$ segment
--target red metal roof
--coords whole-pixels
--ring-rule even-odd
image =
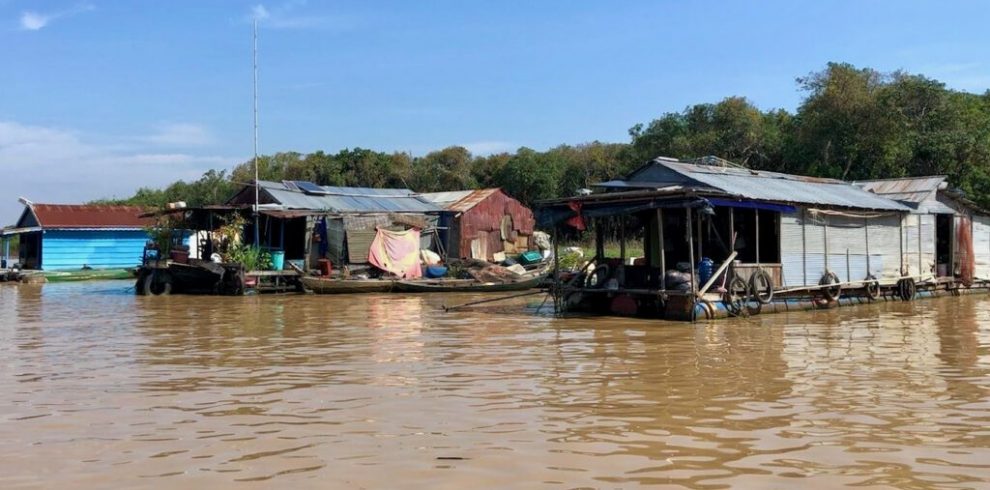
[[[141,214],[147,212],[145,208],[138,206],[98,205],[32,204],[31,208],[39,223],[44,228],[142,228],[150,225],[155,221],[151,218],[138,218]]]

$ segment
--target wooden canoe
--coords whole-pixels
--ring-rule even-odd
[[[410,293],[437,292],[490,292],[521,291],[538,287],[545,277],[545,273],[522,278],[514,281],[496,282],[482,282],[472,279],[428,279],[396,281],[395,286],[396,291]]]
[[[336,294],[369,293],[387,292],[392,291],[395,283],[393,280],[385,279],[336,279],[306,276],[301,278],[301,282],[306,290],[319,294]]]

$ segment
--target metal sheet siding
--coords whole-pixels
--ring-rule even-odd
[[[935,252],[936,248],[936,232],[936,215],[926,214],[921,216],[921,234],[922,256],[922,275],[932,275],[936,260]]]
[[[149,237],[144,230],[116,231],[90,230],[86,231],[61,230],[49,230],[42,235],[42,269],[47,270],[79,270],[85,265],[94,269],[110,269],[135,267],[140,265],[144,246]]]
[[[804,224],[806,253],[804,258],[805,262],[805,275],[807,285],[817,284],[824,274],[826,269],[825,246],[825,221],[823,217],[818,216],[814,216],[806,212]]]
[[[903,259],[907,275],[916,276],[920,274],[919,263],[919,229],[918,224],[920,220],[920,215],[914,214],[909,214],[904,216],[902,229],[903,233]]]
[[[866,251],[866,234],[865,229],[866,223],[864,219],[839,216],[828,216],[829,229],[828,234],[830,253],[845,253],[847,249],[850,254],[859,255],[865,255]]]
[[[805,286],[803,230],[802,226],[801,211],[793,213],[780,213],[780,242],[783,286],[789,287]]]
[[[990,280],[990,217],[984,216],[973,216],[973,241],[975,261],[975,277]]]
[[[900,222],[901,218],[898,214],[869,219],[869,251],[871,259],[870,268],[872,274],[881,279],[892,279],[900,277]]]

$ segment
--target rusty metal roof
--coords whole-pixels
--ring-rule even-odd
[[[935,193],[947,178],[946,176],[928,176],[924,177],[916,177],[860,181],[855,183],[865,190],[892,199],[903,202],[918,203],[935,198]]]
[[[146,227],[153,223],[152,219],[138,217],[148,210],[140,206],[55,204],[39,204],[35,203],[28,206],[18,223],[18,227],[26,225],[22,222],[34,220],[36,225],[46,229],[59,228],[91,229],[96,228],[113,228],[134,229]]]
[[[448,210],[458,212],[466,212],[482,202],[490,196],[500,191],[500,188],[488,188],[484,189],[428,193],[420,194],[421,197]]]

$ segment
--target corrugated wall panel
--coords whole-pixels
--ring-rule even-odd
[[[841,216],[828,216],[828,222],[829,228],[828,232],[829,248],[829,254],[845,253],[847,249],[851,254],[862,255],[866,254],[866,238],[865,231],[866,221],[862,218],[853,218]]]
[[[804,215],[805,231],[805,244],[806,252],[811,253],[825,253],[825,217],[820,215],[816,216],[806,212]]]
[[[984,216],[973,216],[973,239],[975,262],[975,269],[974,273],[977,278],[990,280],[990,217]]]
[[[881,279],[892,279],[900,277],[900,239],[900,227],[901,215],[890,215],[869,219],[869,251],[871,258],[870,268],[873,275]]]
[[[789,287],[805,286],[804,262],[803,257],[804,251],[801,212],[793,213],[782,213],[780,217],[782,277],[784,286]]]
[[[921,215],[921,234],[922,256],[922,275],[932,275],[936,260],[935,252],[936,248],[936,216],[931,214]]]
[[[806,251],[804,259],[805,263],[805,274],[807,285],[817,285],[825,273],[826,268],[825,251],[825,217],[821,215],[815,216],[806,212],[804,216],[805,247]]]
[[[825,273],[825,253],[808,253],[805,257],[806,274],[808,285],[818,284]]]
[[[915,276],[920,275],[919,260],[919,233],[918,224],[920,220],[920,215],[914,214],[909,214],[904,216],[902,229],[903,233],[903,242],[904,246],[903,253],[903,261],[908,275]]]
[[[96,269],[130,268],[140,265],[143,249],[149,237],[144,230],[126,231],[72,230],[49,230],[43,234],[42,257],[42,269],[47,270],[80,270],[84,265]]]
[[[829,253],[829,269],[837,275],[842,282],[865,280],[867,275],[866,256],[861,254],[856,255],[840,253]]]

